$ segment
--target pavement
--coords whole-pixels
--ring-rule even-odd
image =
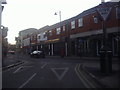
[[[16,55],[12,55],[8,54],[7,56],[3,58],[2,65],[2,70],[3,70],[16,66],[21,64],[25,62],[22,61],[18,58],[16,58]],[[14,58],[14,59],[13,60],[13,58]]]
[[[71,57],[64,57],[65,60],[81,60],[79,59],[83,60],[83,63],[85,60],[85,64],[84,62],[82,67],[81,67],[87,75],[89,75],[92,79],[93,77],[93,79],[97,84],[101,84],[104,88],[120,88],[119,84],[120,82],[120,67],[119,69],[120,64],[119,60],[116,58],[112,58],[112,72],[107,75],[103,73],[100,72],[100,68],[99,57],[79,57],[71,56],[73,57],[69,56]],[[13,55],[9,57],[9,54],[4,60],[3,70],[8,68],[13,67],[20,64],[24,63],[25,62],[21,61],[17,58],[15,60],[11,59],[15,56]],[[55,58],[61,58],[58,56],[48,56],[46,57]],[[93,61],[95,62],[90,62]]]

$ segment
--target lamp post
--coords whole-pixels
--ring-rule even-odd
[[[2,62],[1,64],[2,60],[2,34],[1,23],[1,18],[2,20],[1,16],[2,18],[2,13],[4,6],[1,5],[3,4],[7,4],[6,0],[0,0],[0,69],[2,66]]]
[[[59,19],[60,19],[59,25],[60,31],[59,30],[60,34],[60,39],[61,37],[61,11],[57,12],[56,11],[54,15],[57,15],[59,14]],[[57,13],[58,13],[58,14],[57,14]]]
[[[56,14],[59,13],[60,23],[61,21],[61,11],[57,12],[56,11],[54,15],[58,15]]]
[[[6,1],[7,0],[0,0],[0,70],[1,72],[2,62],[2,36],[1,23],[1,18],[4,5],[3,7],[2,4],[7,4]],[[0,89],[2,89],[2,72],[0,75]]]

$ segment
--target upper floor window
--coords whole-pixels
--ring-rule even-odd
[[[46,37],[46,33],[44,31],[43,36],[45,39]]]
[[[65,31],[65,24],[63,27],[63,31]]]
[[[83,25],[83,18],[79,18],[81,19],[78,19],[78,27],[82,27]]]
[[[39,40],[41,38],[41,34],[39,34],[38,37]]]
[[[71,29],[74,29],[75,27],[75,21],[72,21],[71,24]]]
[[[98,18],[97,17],[93,17],[94,21],[94,23],[98,23]]]
[[[49,34],[51,37],[52,35],[52,31],[50,29]]]
[[[56,29],[56,34],[60,34],[60,27]]]
[[[116,19],[120,19],[120,7],[117,7],[116,10]]]

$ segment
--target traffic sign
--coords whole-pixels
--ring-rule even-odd
[[[97,8],[98,11],[102,17],[105,22],[112,8],[110,7],[105,7],[103,8]]]

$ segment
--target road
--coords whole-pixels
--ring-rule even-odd
[[[24,63],[18,66],[10,68],[4,71],[3,71],[2,75],[3,79],[3,84],[2,82],[3,87],[1,88],[89,88],[90,86],[88,80],[84,79],[87,78],[83,75],[81,69],[80,71],[80,67],[83,63],[82,61],[78,60],[70,60],[58,57],[53,57],[55,58],[50,57],[42,58],[34,58],[26,57],[23,59],[20,60],[25,62]],[[20,55],[19,57],[21,57]]]

